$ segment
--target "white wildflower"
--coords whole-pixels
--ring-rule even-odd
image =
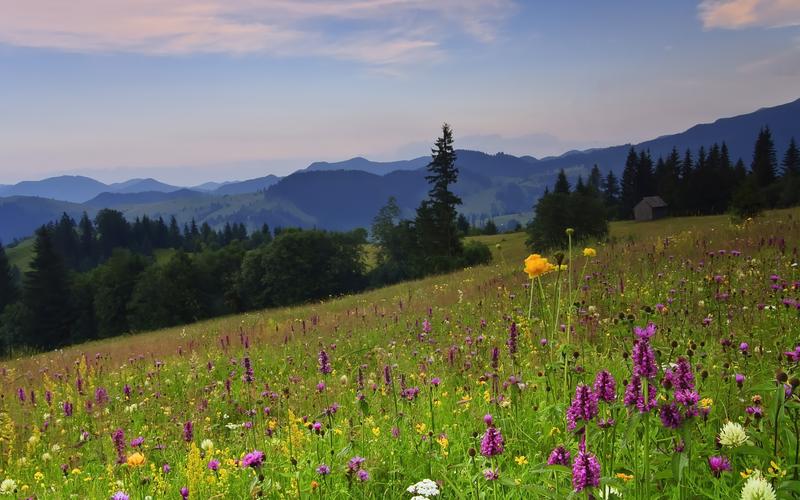
[[[429,479],[423,479],[423,480],[415,484],[408,487],[407,492],[426,498],[439,495],[439,491],[437,483]]]
[[[0,494],[7,495],[13,494],[17,489],[17,483],[13,479],[7,478],[0,483]]]
[[[214,448],[214,444],[212,440],[208,439],[204,439],[201,443],[201,447],[203,450],[208,452]]]
[[[720,432],[719,441],[721,445],[733,448],[737,447],[745,443],[748,439],[745,431],[741,424],[729,421],[724,424]]]
[[[741,500],[776,500],[776,494],[771,484],[761,476],[760,472],[757,471],[748,478],[743,487],[741,493]]]

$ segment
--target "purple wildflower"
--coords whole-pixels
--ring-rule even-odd
[[[193,425],[192,421],[188,421],[184,423],[183,432],[183,437],[184,441],[189,442],[193,441]]]
[[[491,481],[497,480],[499,477],[499,472],[495,469],[488,468],[483,471],[483,474],[486,480]]]
[[[348,461],[347,466],[347,471],[350,475],[354,473],[361,469],[362,464],[367,460],[363,457],[358,456],[354,456]]]
[[[132,440],[131,439],[130,446],[135,448],[138,447],[142,445],[144,441],[144,437],[140,436],[136,438]]]
[[[369,480],[369,472],[363,469],[361,469],[357,471],[356,475],[360,482],[365,482]]]
[[[720,456],[712,456],[708,458],[708,463],[711,470],[714,476],[718,478],[722,472],[731,470],[731,465],[729,461],[726,457]]]
[[[112,434],[112,440],[114,444],[115,449],[117,453],[117,463],[121,464],[126,463],[125,446],[125,442],[124,431],[118,427]]]
[[[487,428],[481,442],[481,454],[487,458],[502,454],[504,450],[504,440],[501,432],[498,428],[491,426]]]
[[[245,370],[243,377],[243,381],[246,383],[250,383],[254,381],[254,372],[252,368],[251,362],[249,357],[244,357],[243,362]]]
[[[567,449],[562,446],[559,446],[552,450],[548,458],[547,463],[549,465],[559,465],[568,466],[570,465],[571,455]]]
[[[331,470],[329,466],[325,464],[321,464],[316,468],[316,472],[321,476],[325,476],[330,474]]]
[[[186,500],[189,496],[189,491],[188,487],[185,486],[180,489],[180,493],[183,500]]]
[[[656,403],[656,389],[653,384],[648,384],[648,396],[646,400],[643,392],[642,381],[640,377],[636,375],[634,375],[629,383],[626,387],[624,398],[624,404],[629,407],[635,406],[639,411],[641,413],[647,413],[655,407]]]
[[[582,420],[588,423],[598,414],[598,398],[596,394],[592,392],[591,388],[584,384],[579,384],[576,388],[575,395],[566,413],[568,428],[571,431],[575,429],[578,420]]]
[[[512,322],[509,331],[508,339],[506,343],[509,349],[509,353],[512,355],[516,354],[518,350],[518,332],[517,328],[516,323]]]
[[[71,402],[65,401],[62,406],[64,414],[67,418],[68,417],[72,416],[73,412],[73,406]]]
[[[585,451],[579,451],[572,465],[572,484],[575,492],[579,492],[589,487],[596,487],[599,485],[601,470],[601,466],[596,456]]]
[[[640,377],[651,379],[657,375],[658,371],[654,352],[648,340],[644,339],[637,340],[632,348],[633,370],[634,374]]]
[[[265,454],[261,451],[255,450],[245,455],[241,462],[241,466],[246,468],[248,467],[257,468],[261,466],[265,458]]]
[[[213,459],[208,462],[207,467],[210,470],[215,472],[219,470],[220,463],[219,460]]]
[[[330,362],[330,358],[325,350],[321,350],[318,355],[319,371],[324,375],[330,374],[332,371],[332,367]]]
[[[606,369],[597,373],[593,386],[594,392],[599,400],[607,402],[612,402],[616,400],[616,383],[614,377]]]
[[[111,500],[130,500],[130,498],[128,494],[122,491],[117,491],[111,496]]]
[[[679,428],[682,422],[682,417],[678,405],[674,402],[669,402],[661,405],[659,409],[659,416],[664,427],[672,429],[676,429]]]
[[[663,385],[669,385],[675,390],[694,390],[694,378],[690,363],[684,358],[682,357],[677,360],[675,367],[669,369],[665,372]]]
[[[653,322],[649,322],[646,327],[642,328],[638,327],[634,327],[634,332],[637,338],[641,340],[648,340],[653,337],[656,332],[657,327]]]

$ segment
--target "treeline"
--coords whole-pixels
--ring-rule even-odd
[[[564,228],[573,228],[577,238],[600,239],[608,234],[608,219],[633,219],[633,207],[645,197],[658,195],[667,203],[670,215],[703,215],[730,212],[740,217],[752,216],[764,209],[793,206],[800,203],[800,152],[793,138],[779,163],[769,127],[759,131],[749,169],[741,158],[733,163],[725,143],[702,147],[694,154],[688,148],[682,155],[675,147],[666,158],[660,157],[654,162],[648,150],[637,151],[631,146],[620,180],[611,170],[604,177],[597,165],[592,168],[586,182],[580,175],[573,190],[564,171],[560,171],[552,191],[548,188],[534,206],[534,218],[528,226],[528,245],[538,250],[564,245]]]
[[[102,209],[92,221],[86,214],[77,222],[66,215],[36,231],[30,268],[21,278],[9,264],[5,251],[0,244],[0,348],[5,354],[22,347],[44,350],[93,339],[183,324],[211,317],[270,307],[285,306],[359,291],[367,288],[490,261],[491,253],[485,245],[461,243],[462,233],[457,229],[455,207],[461,202],[448,188],[457,178],[451,131],[446,125],[429,168],[430,197],[422,202],[414,220],[400,220],[399,211],[392,203],[377,216],[372,235],[377,248],[376,266],[368,271],[366,261],[367,230],[359,229],[348,232],[262,228],[251,233],[241,224],[226,225],[220,232],[193,222],[180,228],[174,218],[169,221],[141,217],[129,223],[119,211]]]
[[[561,246],[565,238],[565,228],[572,228],[577,239],[603,239],[608,233],[608,213],[606,195],[601,186],[602,180],[599,169],[595,164],[588,178],[588,182],[584,182],[580,176],[573,190],[563,169],[559,173],[552,192],[547,188],[534,207],[534,216],[527,228],[528,238],[526,243],[533,249],[541,251],[548,248]]]
[[[731,211],[741,216],[749,216],[763,209],[792,206],[800,203],[800,152],[793,138],[779,163],[770,129],[765,127],[759,133],[755,143],[754,154],[749,166],[740,158],[733,162],[729,155],[726,143],[700,147],[695,153],[687,149],[683,154],[674,148],[666,158],[660,157],[654,162],[649,151],[637,151],[631,147],[620,181],[611,171],[604,179],[602,187],[606,208],[611,218],[630,219],[633,215],[633,208],[643,197],[658,195],[668,204],[670,215],[696,215],[717,214]]]

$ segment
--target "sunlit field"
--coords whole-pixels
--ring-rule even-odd
[[[773,212],[737,225],[724,216],[612,224],[609,244],[564,245],[562,267],[532,278],[522,270],[527,254],[524,233],[477,237],[492,247],[493,264],[309,305],[222,318],[171,329],[89,343],[54,352],[6,360],[2,364],[3,402],[0,414],[0,494],[15,498],[213,499],[256,498],[670,498],[799,498],[800,480],[800,278],[797,249],[800,239],[800,209]],[[544,253],[550,264],[559,264],[560,254]]]

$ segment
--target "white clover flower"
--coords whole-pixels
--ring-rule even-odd
[[[415,484],[408,487],[407,492],[426,498],[439,495],[439,489],[437,483],[429,479],[423,479],[423,480]]]
[[[51,447],[51,451],[55,453],[59,452],[61,450],[61,446],[58,444],[53,444]]]
[[[44,452],[41,457],[42,461],[46,462],[52,459],[52,457],[50,453],[48,452]]]
[[[7,478],[0,483],[0,494],[7,495],[13,494],[17,489],[17,483],[13,479]]]
[[[760,472],[756,471],[748,478],[743,487],[741,493],[741,500],[776,500],[776,494],[771,484],[761,476]]]
[[[212,440],[208,439],[204,439],[201,443],[201,449],[208,452],[214,448],[214,444]]]
[[[733,448],[740,446],[746,442],[748,438],[745,429],[738,423],[728,421],[724,424],[720,432],[719,441],[721,445]]]

